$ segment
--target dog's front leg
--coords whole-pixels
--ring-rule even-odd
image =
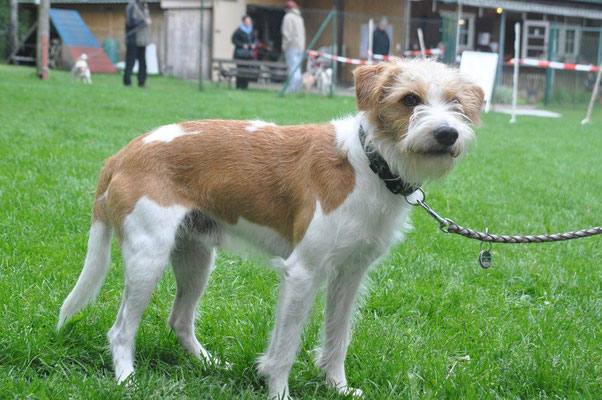
[[[345,372],[344,363],[350,338],[350,326],[353,307],[365,273],[369,266],[376,258],[375,253],[368,256],[360,257],[345,265],[340,266],[328,282],[324,329],[324,336],[322,346],[315,361],[317,366],[323,369],[326,374],[326,383],[344,395],[363,396],[362,390],[348,387]]]
[[[283,279],[276,316],[276,321],[268,351],[259,360],[258,373],[265,378],[269,391],[270,399],[285,399],[289,397],[288,390],[288,377],[301,341],[301,336],[308,313],[314,301],[317,290],[322,280],[318,270],[308,268],[304,263],[292,254],[283,264]]]

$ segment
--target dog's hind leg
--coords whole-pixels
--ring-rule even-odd
[[[184,348],[198,358],[211,363],[218,363],[203,347],[196,338],[194,328],[196,306],[206,286],[215,258],[215,250],[209,247],[198,238],[191,235],[185,235],[179,237],[171,256],[172,265],[177,285],[177,289],[173,307],[168,322]]]
[[[305,321],[314,301],[317,290],[322,280],[320,273],[314,269],[308,268],[303,261],[298,259],[293,253],[283,264],[284,274],[276,316],[276,321],[268,351],[259,360],[258,373],[265,378],[269,388],[269,395],[271,399],[288,399],[288,379],[290,371],[298,350]]]
[[[147,199],[143,198],[138,203],[131,214],[125,218],[122,231],[122,251],[125,276],[125,288],[122,302],[117,319],[108,334],[114,365],[116,379],[120,382],[124,381],[134,370],[134,347],[135,337],[144,311],[148,305],[152,292],[162,275],[167,265],[175,240],[176,231],[185,213],[183,207],[176,206],[164,208]]]

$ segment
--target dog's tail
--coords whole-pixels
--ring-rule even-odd
[[[115,168],[116,159],[109,159],[102,171],[100,177],[93,209],[92,222],[89,236],[87,253],[83,269],[75,286],[62,305],[58,322],[57,329],[61,328],[65,322],[97,296],[106,277],[110,263],[111,249],[112,228],[106,208],[106,198],[107,190]]]

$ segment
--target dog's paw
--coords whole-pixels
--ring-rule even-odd
[[[126,367],[116,368],[115,374],[117,383],[120,385],[125,384],[125,386],[130,386],[132,385],[134,368],[133,367],[125,366]]]
[[[223,368],[229,371],[231,371],[233,366],[233,364],[229,362],[225,361],[221,361],[219,365]]]
[[[288,385],[284,388],[279,390],[270,390],[269,395],[269,399],[272,400],[294,400],[290,395],[288,389]]]
[[[213,356],[200,345],[200,352],[195,353],[195,357],[208,365],[213,366],[220,366],[228,370],[232,370],[232,364]]]
[[[327,384],[337,391],[340,395],[346,396],[350,396],[354,398],[363,398],[364,396],[362,389],[354,388],[345,384],[334,384],[327,382]]]
[[[346,386],[341,388],[337,388],[339,394],[346,396],[351,396],[354,398],[363,398],[364,396],[363,392],[361,389],[355,388],[348,386]]]

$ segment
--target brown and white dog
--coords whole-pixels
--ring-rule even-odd
[[[108,333],[117,381],[122,382],[134,372],[134,341],[142,315],[156,285],[171,260],[177,284],[176,298],[168,321],[184,348],[200,359],[215,361],[196,339],[194,331],[195,308],[207,282],[215,257],[215,248],[225,246],[233,239],[243,239],[277,257],[275,264],[284,272],[274,330],[266,353],[260,358],[258,371],[267,381],[270,397],[288,397],[288,377],[300,343],[304,323],[322,280],[328,280],[323,343],[315,362],[326,372],[326,382],[344,394],[362,395],[347,384],[344,367],[353,304],[366,271],[401,236],[408,223],[409,206],[402,196],[392,193],[381,178],[370,169],[366,146],[379,153],[390,169],[406,183],[416,185],[442,176],[452,168],[475,137],[469,123],[478,124],[484,91],[463,78],[458,71],[430,60],[414,60],[360,67],[355,72],[358,115],[317,125],[278,126],[260,121],[195,121],[164,126],[137,138],[105,163],[98,185],[85,264],[79,280],[61,308],[58,328],[99,292],[110,263],[110,245],[113,231],[119,239],[125,272],[125,290],[116,321]]]

